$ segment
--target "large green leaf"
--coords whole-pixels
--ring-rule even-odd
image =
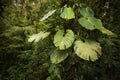
[[[93,17],[94,15],[94,13],[91,8],[87,7],[85,8],[83,7],[79,9],[82,16],[87,17]]]
[[[92,11],[93,10],[88,7],[86,8],[83,7],[79,9],[81,14],[83,17],[78,20],[80,25],[85,28],[89,30],[92,30],[97,29],[103,33],[103,34],[107,34],[107,35],[111,36],[111,35],[116,37],[116,35],[107,29],[103,27],[103,25],[100,19],[95,18],[94,16],[94,12]]]
[[[117,36],[109,30],[103,27],[102,23],[100,19],[96,19],[95,17],[89,17],[87,18],[83,17],[79,19],[79,24],[80,22],[81,26],[89,30],[92,30],[97,29],[103,33],[103,34],[107,34],[109,36]]]
[[[37,42],[40,40],[44,40],[43,39],[49,36],[50,32],[40,31],[42,32],[37,33],[39,34],[34,34],[31,36],[30,37],[28,40],[28,42],[34,42],[32,41]]]
[[[72,30],[68,29],[66,31],[66,35],[64,31],[65,30],[60,30],[55,34],[54,39],[54,44],[57,48],[58,46],[60,50],[64,50],[70,47],[71,47],[72,43],[73,44],[75,37],[74,39],[74,34]]]
[[[50,56],[50,59],[52,63],[57,64],[63,61],[68,57],[68,53],[62,52],[64,51],[55,50],[55,52],[54,50]]]
[[[101,47],[99,43],[94,41],[89,41],[87,40],[84,42],[80,40],[76,40],[78,41],[75,41],[75,44],[74,49],[76,54],[81,58],[85,60],[92,61],[96,61],[102,53],[101,52]]]
[[[60,17],[64,19],[71,19],[75,18],[75,16],[73,8],[65,6],[62,13],[61,13]]]
[[[81,25],[83,27],[90,30],[99,29],[103,28],[102,27],[102,23],[100,19],[96,19],[95,17],[89,17],[87,18],[83,17],[79,19],[79,22]]]
[[[89,22],[93,24],[95,29],[101,29],[103,26],[101,20],[94,17],[88,17]]]
[[[79,22],[81,25],[83,27],[90,30],[94,30],[95,29],[93,24],[87,19],[89,18],[85,18],[83,17],[79,19]]]

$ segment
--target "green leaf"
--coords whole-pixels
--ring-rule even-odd
[[[75,41],[75,44],[74,49],[76,54],[81,58],[85,60],[92,61],[93,61],[93,62],[97,60],[102,53],[101,52],[101,47],[99,43],[94,41],[89,41],[87,40],[84,42],[80,40],[76,40],[78,41]]]
[[[91,21],[89,22],[93,24],[95,29],[101,29],[103,26],[101,20],[94,17],[88,17],[88,20]]]
[[[89,17],[87,18],[83,17],[78,20],[80,22],[78,23],[82,25],[81,26],[89,30],[92,30],[97,29],[103,33],[103,34],[107,34],[109,36],[113,36],[118,37],[116,35],[107,29],[103,27],[103,25],[101,21],[101,20],[94,17]]]
[[[31,36],[30,37],[28,40],[28,42],[34,42],[32,41],[37,42],[44,39],[45,38],[49,36],[50,32],[41,31],[40,33],[36,34],[34,34]]]
[[[68,57],[68,53],[62,52],[64,51],[55,50],[50,56],[51,61],[53,64],[57,64],[63,61]]]
[[[113,33],[109,30],[103,27],[103,28],[99,30],[104,34],[107,34],[109,36],[113,36],[117,37],[117,35]]]
[[[56,10],[51,10],[53,11],[50,11],[41,18],[40,21],[42,21],[46,19],[54,13],[55,13]]]
[[[81,25],[83,27],[90,30],[99,29],[101,29],[103,25],[102,24],[101,20],[99,19],[94,18],[96,17],[89,17],[87,18],[83,17],[79,19],[79,22]]]
[[[75,37],[74,39],[74,34],[72,30],[68,29],[67,28],[66,33],[65,35],[64,30],[60,30],[55,34],[54,39],[54,44],[57,48],[58,46],[60,50],[64,50],[70,47],[71,47],[72,43],[73,44]]]
[[[86,8],[83,7],[79,9],[82,16],[87,17],[93,17],[94,15],[94,13],[92,9],[88,7]]]
[[[81,25],[83,27],[90,30],[94,30],[95,29],[93,24],[87,19],[89,18],[85,18],[83,17],[79,19],[79,22]]]
[[[60,17],[64,19],[71,19],[75,18],[75,16],[73,8],[65,6],[62,13],[61,13]]]

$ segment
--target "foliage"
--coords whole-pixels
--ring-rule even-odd
[[[102,0],[90,0],[92,1],[84,0],[2,0],[0,3],[0,21],[1,19],[0,26],[1,24],[0,31],[0,38],[2,39],[0,45],[0,74],[0,79],[3,80],[89,80],[116,80],[120,79],[119,75],[120,73],[120,56],[119,52],[120,44],[119,38],[120,40],[119,32],[120,28],[118,27],[120,26],[119,21],[120,21],[119,16],[119,5],[120,3],[116,0],[110,0],[109,2]]]
[[[62,51],[56,50],[55,51],[51,53],[50,57],[51,61],[53,64],[57,64],[63,61],[68,57],[68,53],[66,51],[66,53]]]
[[[49,36],[50,32],[49,32],[42,31],[38,33],[31,36],[30,37],[28,41],[29,42],[33,42],[34,41],[35,42],[39,42],[37,41],[42,40],[48,36]]]
[[[75,18],[75,16],[73,8],[65,6],[60,16],[61,17],[64,19],[71,19]]]
[[[94,12],[88,7],[85,8],[80,5],[80,8],[79,5],[77,5],[76,7],[79,11],[80,9],[80,12],[83,17],[78,20],[78,21],[81,25],[83,27],[89,30],[93,30],[97,29],[104,33],[105,34],[110,35],[114,35],[114,33],[113,33],[105,28],[104,28],[102,23],[101,20],[94,17]],[[75,38],[74,35],[74,32],[70,29],[72,28],[67,28],[67,29],[63,27],[60,28],[59,26],[58,30],[59,31],[55,34],[53,43],[55,43],[53,44],[61,50],[65,50],[72,46],[73,43]],[[89,42],[85,42],[85,44],[82,44],[82,41],[77,44],[77,45],[79,44],[80,46],[76,46],[80,48],[76,49],[75,50],[75,51],[79,57],[84,58],[82,59],[94,61],[98,59],[97,55],[98,54],[96,53],[101,54],[101,50],[100,43],[98,46],[98,44],[91,41],[89,44]],[[65,5],[63,8],[63,10],[60,16],[62,18],[67,20],[72,19],[76,18],[75,17],[75,13],[73,8],[71,7],[66,7],[70,5]],[[41,39],[39,38],[44,34],[40,34],[41,33],[37,34],[34,34],[34,35],[30,37],[28,41],[31,42],[32,42],[34,39],[36,43],[37,42]],[[52,15],[55,11],[55,10],[48,12],[40,21],[44,20],[48,18],[48,16]],[[88,48],[90,49],[87,50],[91,52],[87,54],[86,53],[87,47]],[[61,28],[65,29],[64,30],[61,30]],[[66,35],[64,31],[65,30],[66,30]],[[91,42],[93,46],[88,46],[91,45]],[[76,34],[75,34],[75,35],[80,36]],[[81,48],[83,47],[86,49]],[[75,6],[75,5],[76,4],[72,5]],[[91,47],[93,47],[93,48],[89,48]],[[50,60],[54,61],[52,59]],[[78,13],[77,15],[79,15]],[[61,57],[60,55],[59,57]],[[52,58],[54,57],[50,57]],[[93,51],[94,50],[96,51]],[[64,59],[64,56],[63,57]]]
[[[53,11],[49,11],[46,15],[44,15],[42,19],[39,20],[42,21],[46,19],[53,14],[56,10],[51,10]]]
[[[65,35],[63,30],[60,30],[55,34],[54,39],[54,44],[57,48],[58,46],[60,50],[64,50],[70,47],[72,44],[74,40],[74,34],[72,30],[68,29],[67,31],[66,29],[66,33]]]
[[[83,42],[80,40],[79,40],[75,42],[75,47],[74,48],[77,55],[84,59],[90,61],[88,60],[95,61],[97,60],[99,55],[101,55],[101,48],[99,43],[92,41],[87,41],[87,40],[84,42]]]

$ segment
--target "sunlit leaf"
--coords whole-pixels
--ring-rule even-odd
[[[94,15],[94,13],[91,8],[88,7],[86,8],[83,7],[79,9],[82,16],[87,17],[93,17]]]
[[[51,10],[53,11],[50,11],[41,18],[40,21],[42,21],[46,19],[54,13],[55,13],[56,10]]]
[[[50,59],[52,63],[57,64],[63,61],[68,57],[68,53],[66,53],[62,51],[54,50],[56,51],[52,51],[54,52],[50,55]]]
[[[70,47],[71,47],[72,44],[75,38],[74,39],[74,34],[72,30],[68,29],[66,31],[66,35],[64,31],[65,30],[60,30],[55,34],[54,39],[54,44],[57,48],[58,46],[60,50],[64,50]]]
[[[73,8],[65,6],[62,13],[61,13],[60,17],[64,19],[71,19],[75,18],[75,16]]]
[[[34,42],[32,41],[37,42],[44,39],[45,38],[49,36],[50,32],[41,31],[40,33],[36,34],[34,34],[31,36],[30,37],[28,40],[28,42]]]
[[[92,61],[93,61],[93,62],[97,60],[102,53],[101,52],[101,47],[99,43],[94,41],[89,41],[87,40],[84,42],[80,40],[77,40],[75,43],[74,49],[76,54],[81,58],[85,60]]]

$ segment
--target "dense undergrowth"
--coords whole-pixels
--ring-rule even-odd
[[[118,0],[90,0],[92,1],[86,0],[1,0],[0,3],[0,80],[119,80],[120,78],[119,73],[120,75],[120,34],[120,17],[120,9],[119,4],[120,6],[120,1]],[[54,39],[53,38],[57,30],[63,28],[61,26],[65,26],[65,30],[69,28],[73,30],[74,32],[75,33],[79,35],[82,40],[87,39],[94,40],[100,43],[102,50],[102,54],[99,58],[99,59],[93,62],[84,60],[77,56],[74,51],[73,46],[75,45],[71,45],[72,47],[65,50],[61,51],[61,53],[69,53],[69,56],[63,61],[61,63],[55,64],[51,62],[51,54],[56,50],[57,50],[53,43]],[[105,28],[109,29],[111,31],[117,35],[117,37],[112,37],[105,34],[102,34],[100,31],[96,30],[90,31],[86,29],[83,27],[77,27],[81,25],[77,21],[80,16],[82,15],[79,15],[79,11],[77,11],[77,7],[74,7],[76,17],[74,18],[76,19],[69,20],[65,20],[60,17],[61,9],[65,4],[72,6],[74,4],[78,5],[79,4],[90,7],[94,11],[95,15],[94,14],[95,17],[100,19]],[[32,42],[28,42],[28,40],[31,35],[39,33],[42,29],[43,30],[51,31],[51,35],[43,40],[36,43]],[[58,9],[57,10],[54,15],[51,16],[46,20],[42,22],[40,20],[44,15],[46,13],[54,9]]]

